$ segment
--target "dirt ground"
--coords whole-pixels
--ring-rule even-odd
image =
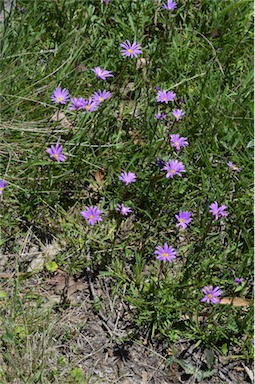
[[[55,382],[66,382],[67,369],[79,368],[84,374],[89,384],[175,384],[184,383],[193,384],[197,383],[208,384],[252,384],[252,367],[245,362],[233,357],[241,354],[237,348],[229,352],[229,357],[223,357],[218,352],[211,349],[196,346],[188,340],[182,339],[172,345],[172,349],[168,348],[164,342],[150,341],[140,334],[135,326],[130,308],[118,298],[110,297],[109,286],[107,278],[95,278],[89,269],[82,275],[70,278],[63,271],[59,270],[54,273],[38,272],[20,282],[19,291],[22,298],[24,311],[28,314],[26,321],[29,325],[30,316],[39,319],[40,333],[34,333],[30,340],[30,357],[24,355],[16,364],[24,367],[25,360],[32,357],[35,365],[39,363],[38,352],[43,344],[43,357],[48,371],[54,370],[62,361],[63,369],[58,369],[58,378]],[[15,276],[8,271],[0,274],[0,291],[6,290]],[[50,318],[37,314],[36,303],[41,297],[41,314],[50,309]]]

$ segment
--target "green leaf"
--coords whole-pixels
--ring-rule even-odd
[[[73,377],[75,381],[79,381],[83,379],[83,374],[81,369],[77,368],[76,368],[72,370],[71,373],[72,379]]]
[[[51,272],[55,272],[58,268],[58,264],[54,261],[50,261],[46,263],[45,266],[47,270]]]
[[[7,293],[3,291],[0,291],[0,299],[6,298],[7,297]]]
[[[223,343],[221,350],[222,348],[222,352],[225,356],[228,352],[228,347],[226,343],[224,345]]]

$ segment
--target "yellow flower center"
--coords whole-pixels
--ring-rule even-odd
[[[182,218],[180,220],[181,223],[184,223],[185,220]]]
[[[2,187],[0,187],[0,191],[3,191],[4,188]]]
[[[173,168],[171,171],[171,173],[175,173],[176,172]]]
[[[178,146],[179,146],[179,142],[175,142],[175,145]]]
[[[102,101],[105,99],[102,97],[100,97],[99,100]]]
[[[168,257],[169,256],[168,253],[164,252],[163,255],[164,257]]]
[[[213,295],[211,294],[209,294],[207,295],[209,299],[213,298]]]
[[[181,114],[179,112],[177,115],[176,113],[176,118],[180,118],[181,116]]]
[[[166,101],[167,101],[167,98],[165,96],[163,100]]]
[[[58,159],[59,155],[57,153],[52,156],[57,159]]]
[[[88,106],[87,104],[85,107],[86,110],[89,110],[90,108],[89,104]]]
[[[237,166],[233,166],[233,169],[236,170],[239,168]]]
[[[131,53],[133,52],[132,49],[128,49],[128,52]]]
[[[90,217],[88,218],[93,219],[94,217],[94,215],[90,215]]]
[[[64,97],[60,96],[57,98],[57,102],[58,100],[59,102],[63,100],[63,98]]]

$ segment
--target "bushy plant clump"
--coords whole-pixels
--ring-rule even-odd
[[[16,252],[15,240],[30,228],[40,238],[56,237],[65,245],[56,258],[57,265],[74,274],[90,267],[103,276],[111,276],[112,291],[129,304],[139,331],[174,343],[180,336],[220,349],[224,344],[238,344],[245,356],[250,356],[252,348],[251,284],[253,276],[252,229],[252,120],[253,116],[251,52],[252,30],[252,7],[248,2],[216,1],[196,2],[192,1],[159,3],[155,1],[41,1],[21,1],[1,27],[3,33],[1,71],[2,136],[0,174],[2,249]],[[235,306],[234,298],[244,298],[245,306]],[[225,297],[231,298],[230,304],[222,304]]]

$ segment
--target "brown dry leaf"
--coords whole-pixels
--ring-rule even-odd
[[[138,144],[137,143],[141,145],[142,146],[143,146],[147,143],[146,142],[143,138],[141,138],[142,133],[138,132],[136,133],[135,134],[131,128],[130,128],[128,132],[131,137],[132,135],[133,142],[134,144]]]
[[[233,369],[239,372],[245,371],[244,370],[244,368],[237,366],[235,367],[233,367]]]
[[[133,82],[128,82],[124,85],[125,86],[121,88],[120,91],[123,95],[125,95],[129,92],[134,90],[135,88],[135,83]]]
[[[67,287],[67,297],[69,297],[73,294],[78,291],[84,290],[86,288],[86,284],[84,283],[79,280],[75,280],[73,276],[69,276],[62,274],[58,273],[58,274],[49,280],[48,279],[48,284],[54,286],[55,293],[57,294],[61,294],[63,290]]]
[[[14,275],[14,273],[0,273],[0,278],[7,279],[9,279],[13,277]]]
[[[47,281],[49,285],[53,285],[55,288],[55,292],[58,293],[64,289],[65,285],[66,278],[64,274],[57,273],[54,277]]]
[[[0,273],[0,278],[6,279],[10,279],[14,277],[14,276],[27,277],[25,276],[29,277],[30,275],[29,273],[25,272],[15,272],[13,273]]]
[[[65,112],[57,111],[56,111],[51,118],[50,121],[54,121],[58,122],[59,121],[61,126],[65,128],[73,128],[72,124],[70,122],[66,117],[64,113]]]
[[[61,249],[61,247],[59,243],[55,240],[52,240],[54,241],[50,244],[46,244],[44,250],[44,255],[47,260],[52,260],[57,254]]]
[[[254,372],[249,368],[243,364],[242,364],[244,368],[252,383],[254,382]]]
[[[233,298],[229,297],[225,297],[221,299],[220,304],[228,304],[239,307],[245,306],[249,306],[250,304],[251,303],[247,300],[242,298],[237,297]]]
[[[148,373],[146,371],[142,371],[142,379],[141,384],[148,384]]]
[[[86,284],[80,281],[77,281],[75,282],[69,286],[68,291],[68,296],[70,296],[76,292],[78,291],[82,291],[86,288]]]
[[[94,176],[96,181],[96,182],[100,182],[104,177],[104,175],[101,171],[97,171]]]
[[[61,300],[61,297],[58,295],[53,295],[51,294],[46,296],[48,300],[44,305],[44,308],[52,307],[56,305],[56,304],[60,304]]]
[[[42,253],[37,256],[37,257],[32,260],[27,269],[27,272],[39,272],[43,270],[45,262],[45,258],[43,254]]]
[[[46,261],[52,260],[53,257],[57,254],[60,249],[60,246],[55,242],[52,243],[45,246],[44,252],[38,253],[36,254],[38,254],[30,263],[27,269],[27,272],[32,273],[37,273],[43,270]]]
[[[136,138],[133,140],[134,145],[135,144],[141,144],[139,145],[144,146],[146,143],[146,141],[142,139]]]
[[[79,72],[83,72],[87,70],[87,68],[81,63],[77,65],[76,70]]]

